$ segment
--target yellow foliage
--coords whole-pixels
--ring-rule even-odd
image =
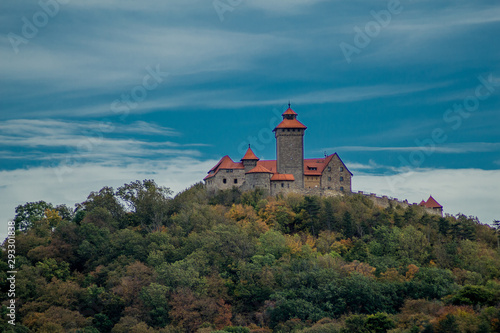
[[[408,269],[406,273],[406,280],[410,281],[411,280],[414,278],[417,273],[418,273],[419,269],[416,265],[412,264],[410,264],[409,266],[408,264]]]
[[[237,205],[233,204],[232,208],[225,214],[226,217],[236,222],[236,224],[246,231],[249,235],[258,237],[259,235],[264,233],[269,230],[269,226],[257,215],[253,207],[249,206]]]
[[[405,277],[400,274],[397,269],[393,268],[389,268],[385,273],[381,273],[381,278],[388,281],[395,282],[403,282],[405,279]]]
[[[304,242],[303,240],[304,245],[308,245],[313,251],[316,251],[316,240],[312,235],[308,234],[307,233]]]
[[[334,242],[331,246],[331,250],[336,252],[342,255],[346,254],[353,246],[353,241],[352,243],[351,239],[345,239],[338,241]]]
[[[290,253],[293,255],[294,254],[300,253],[302,249],[302,243],[299,236],[297,235],[292,236],[290,235],[285,235],[286,243],[287,247],[290,249]]]
[[[356,272],[361,274],[367,277],[374,277],[374,273],[376,270],[376,268],[371,266],[368,264],[360,262],[356,260],[355,260],[351,263],[345,264],[342,268],[343,270],[349,273]]]

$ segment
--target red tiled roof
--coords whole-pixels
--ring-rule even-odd
[[[279,128],[287,128],[294,129],[292,128],[303,129],[307,129],[307,127],[301,123],[296,119],[283,119],[281,123],[278,125],[276,127],[273,131],[274,131]]]
[[[304,159],[304,175],[315,176],[320,176],[328,164],[337,153],[330,155],[323,158],[309,159]],[[232,161],[230,157],[226,155],[209,171],[209,175],[208,175],[203,179],[205,180],[214,176],[221,169],[245,169],[242,162],[237,163]],[[267,170],[267,172],[274,174],[278,174],[277,169],[277,160],[257,160],[257,166],[260,166]],[[345,170],[353,175],[347,168],[344,163]],[[247,152],[242,160],[246,158],[249,152],[247,149]],[[251,170],[248,172],[252,172],[255,168]],[[316,167],[316,170],[312,169]]]
[[[331,155],[324,158],[309,159],[305,159],[304,162],[304,175],[321,175],[325,168],[328,163],[330,162],[334,155]]]
[[[219,170],[224,169],[244,169],[243,163],[239,162],[237,163],[233,161],[232,160],[227,154],[226,156],[222,157],[220,161],[208,172],[209,174],[203,179],[205,180],[212,177],[216,175]]]
[[[426,206],[426,203],[423,199],[419,204],[419,206]]]
[[[243,164],[239,162],[237,163],[232,160],[228,155],[225,156],[221,158],[221,160],[209,171],[214,171],[220,169],[244,169],[244,168]]]
[[[282,115],[296,115],[298,114],[289,107]]]
[[[259,159],[254,153],[251,149],[250,147],[249,147],[243,158],[240,160],[259,160]]]
[[[431,196],[430,196],[425,205],[429,208],[444,208]]]
[[[295,180],[293,175],[291,174],[280,174],[276,173],[271,177],[271,181],[293,181]]]
[[[276,160],[261,160],[257,162],[257,165],[260,165],[271,171],[273,173],[277,173],[277,164]]]
[[[215,177],[215,173],[213,174],[209,174],[202,179],[205,180],[206,180],[213,177],[214,175]]]
[[[257,165],[257,166],[247,172],[246,173],[246,174],[251,173],[272,173],[271,171],[261,165]]]

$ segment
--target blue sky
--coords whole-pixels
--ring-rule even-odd
[[[497,1],[350,0],[346,1],[300,0],[227,0],[203,1],[61,0],[21,1],[7,0],[0,3],[0,165],[0,216],[3,227],[13,217],[15,205],[38,200],[70,204],[84,201],[88,193],[109,185],[116,187],[137,179],[152,178],[177,192],[202,179],[216,161],[226,154],[239,161],[248,142],[261,159],[275,159],[275,146],[271,131],[289,102],[307,128],[305,140],[306,158],[337,152],[354,174],[353,188],[419,202],[432,194],[449,212],[478,216],[485,224],[500,218],[500,132],[498,128],[500,121],[500,7]]]

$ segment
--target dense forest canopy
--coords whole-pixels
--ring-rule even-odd
[[[326,198],[297,195],[266,197],[259,191],[241,193],[236,189],[209,194],[202,184],[197,184],[173,197],[169,189],[158,185],[152,180],[130,182],[117,189],[106,187],[92,193],[74,209],[41,201],[17,206],[15,219],[16,235],[16,326],[8,324],[8,260],[5,241],[1,260],[0,281],[2,291],[1,330],[7,332],[314,332],[500,332],[500,256],[497,228],[482,224],[475,218],[462,215],[441,217],[427,214],[419,207],[381,209],[360,194]]]

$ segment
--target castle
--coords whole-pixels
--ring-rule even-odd
[[[332,196],[352,193],[351,182],[352,174],[340,158],[337,153],[320,158],[304,159],[304,148],[303,139],[307,127],[297,120],[297,113],[291,109],[289,104],[288,109],[282,114],[283,120],[273,130],[276,140],[276,160],[261,160],[255,155],[250,146],[239,162],[234,162],[229,156],[225,156],[210,170],[204,180],[207,189],[211,191],[229,189],[236,187],[243,191],[261,189],[268,195],[292,193],[299,193],[307,195]],[[357,193],[365,196],[381,207],[398,206],[406,208],[417,203],[410,204],[407,200],[401,201],[385,196],[379,197],[372,193],[366,194],[361,191]],[[431,195],[427,201],[423,201],[418,205],[431,214],[442,215],[444,209]]]
[[[337,195],[351,192],[351,182],[352,174],[336,153],[320,158],[304,159],[304,148],[303,139],[307,127],[297,120],[297,113],[291,109],[290,107],[282,114],[283,120],[273,130],[276,140],[276,160],[261,160],[255,155],[250,146],[239,162],[235,162],[226,154],[208,173],[204,179],[207,189],[229,189],[234,186],[243,191],[260,188],[270,195],[293,192],[297,193],[323,195]]]

